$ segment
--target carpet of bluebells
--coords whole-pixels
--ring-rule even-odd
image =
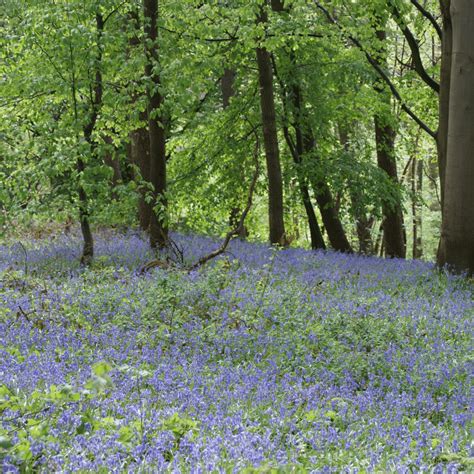
[[[159,268],[140,275],[141,265],[153,258],[145,239],[137,233],[102,232],[96,239],[96,260],[89,270],[78,266],[81,244],[77,236],[59,236],[0,246],[0,472],[306,472],[345,473],[396,472],[472,472],[474,468],[471,440],[473,359],[471,350],[474,308],[472,282],[435,270],[431,264],[415,261],[390,260],[299,249],[277,251],[265,245],[233,241],[225,255],[190,273],[177,267]],[[189,264],[220,244],[206,237],[174,235]]]

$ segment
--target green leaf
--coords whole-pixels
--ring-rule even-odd
[[[107,362],[106,361],[103,361],[96,363],[92,366],[92,370],[93,374],[99,377],[100,377],[107,374],[112,370],[112,366]]]

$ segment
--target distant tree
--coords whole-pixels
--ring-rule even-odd
[[[93,134],[95,130],[99,113],[102,106],[103,86],[101,66],[102,56],[102,37],[104,29],[104,20],[101,13],[96,13],[97,43],[97,55],[95,63],[95,71],[93,83],[91,85],[92,90],[87,120],[83,128],[83,133],[85,141],[89,144],[91,157],[96,157],[97,153],[97,143],[93,138]],[[79,194],[79,212],[80,222],[84,243],[81,259],[81,263],[87,265],[91,263],[94,252],[94,243],[89,221],[89,207],[87,194],[81,180],[85,172],[86,166],[83,159],[80,155],[77,159],[77,171],[79,175],[78,196]],[[77,123],[78,113],[76,74],[76,69],[73,56],[74,54],[71,47],[71,86],[75,120]]]

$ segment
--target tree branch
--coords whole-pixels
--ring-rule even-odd
[[[442,30],[440,26],[434,16],[428,11],[416,0],[410,0],[411,2],[420,13],[426,18],[427,18],[434,28],[438,35],[441,40],[442,40],[443,35]]]
[[[334,24],[338,29],[350,39],[352,43],[356,46],[363,52],[371,66],[372,66],[387,85],[394,96],[400,104],[401,108],[429,135],[436,140],[436,132],[434,131],[422,120],[416,114],[405,102],[398,91],[398,90],[387,74],[383,69],[371,55],[363,46],[360,41],[349,33],[347,33],[344,29],[330,13],[329,11],[316,0],[314,0],[315,6],[324,13],[330,23]]]
[[[434,91],[439,94],[440,86],[427,72],[423,64],[420,53],[419,44],[417,40],[407,25],[401,13],[393,3],[393,1],[389,0],[390,7],[395,20],[403,34],[409,46],[412,53],[412,58],[414,69],[422,80]]]

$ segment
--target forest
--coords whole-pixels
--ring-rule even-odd
[[[474,0],[0,0],[0,357],[0,471],[5,473],[68,472],[231,472],[264,473],[297,472],[348,473],[472,472],[472,345],[474,301]]]

